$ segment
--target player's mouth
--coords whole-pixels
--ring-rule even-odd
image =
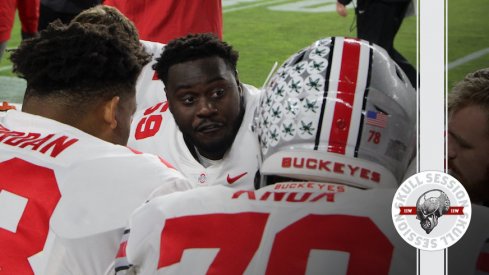
[[[224,124],[223,123],[213,122],[204,122],[195,128],[195,131],[201,134],[211,134],[221,130],[224,126]]]

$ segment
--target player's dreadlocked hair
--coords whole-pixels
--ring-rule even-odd
[[[126,34],[136,42],[139,43],[139,35],[137,29],[132,21],[125,16],[117,9],[113,7],[109,6],[101,5],[96,6],[83,11],[73,18],[71,22],[78,22],[83,24],[87,23],[103,25],[109,26],[114,25],[119,25]]]
[[[72,102],[85,103],[94,99],[109,98],[127,93],[133,93],[137,78],[143,66],[150,60],[139,43],[135,43],[127,34],[122,34],[120,27],[115,25],[83,24],[76,22],[66,25],[58,21],[53,23],[37,37],[32,39],[23,41],[19,48],[12,53],[11,57],[14,72],[27,81],[26,97],[31,96],[56,96]]]
[[[239,55],[231,46],[226,43],[221,41],[212,33],[207,33],[203,34],[191,34],[184,37],[173,40],[168,43],[160,57],[157,59],[157,63],[152,67],[157,73],[158,77],[167,85],[169,67],[173,66],[173,65],[193,60],[216,56],[221,57],[232,70],[237,73],[236,67]]]

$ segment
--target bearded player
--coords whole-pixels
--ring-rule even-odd
[[[323,273],[347,274],[415,274],[415,249],[408,246],[397,233],[389,216],[393,195],[404,173],[414,149],[415,133],[415,93],[404,74],[382,49],[364,41],[337,37],[320,40],[289,58],[277,72],[265,89],[255,116],[254,128],[260,142],[262,161],[260,168],[262,188],[256,191],[230,189],[220,186],[189,191],[156,198],[136,211],[131,219],[129,232],[123,241],[115,269],[118,273],[157,274],[204,274],[210,272],[217,274],[315,274]]]
[[[259,145],[250,128],[254,111],[259,100],[259,91],[255,88],[244,84],[239,81],[237,70],[238,53],[229,45],[210,34],[196,34],[174,40],[169,43],[153,67],[164,85],[167,99],[136,113],[132,124],[129,145],[138,150],[162,156],[189,178],[194,186],[205,186],[221,184],[238,188],[253,189],[253,179],[258,168]],[[149,75],[145,73],[144,78],[148,84]]]
[[[158,157],[139,153],[125,147],[129,133],[129,126],[135,107],[135,85],[138,74],[148,58],[138,43],[134,43],[117,25],[108,25],[81,24],[76,22],[66,26],[55,22],[37,37],[23,42],[11,56],[15,72],[27,80],[27,87],[21,111],[9,110],[0,118],[0,274],[102,274],[114,258],[129,214],[149,197],[155,189],[162,193],[186,189],[190,185],[183,177]]]

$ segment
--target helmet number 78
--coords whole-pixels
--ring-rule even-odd
[[[381,133],[377,131],[371,130],[370,129],[369,134],[368,142],[373,142],[375,144],[379,144],[380,142],[381,137]]]

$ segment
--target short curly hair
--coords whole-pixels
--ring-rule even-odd
[[[486,112],[489,122],[489,68],[484,68],[471,73],[467,74],[464,79],[455,85],[448,96],[448,114],[451,115],[463,108],[473,104],[480,107]]]
[[[76,22],[84,24],[87,23],[103,25],[119,25],[126,34],[130,36],[136,43],[139,43],[139,35],[136,27],[133,22],[124,15],[117,9],[113,7],[109,6],[102,5],[98,5],[81,12],[76,17],[71,20],[72,23]]]
[[[99,98],[110,98],[117,95],[123,96],[129,93],[134,93],[137,78],[143,66],[150,60],[150,56],[146,53],[140,44],[136,44],[128,35],[122,33],[119,25],[83,24],[76,22],[66,25],[57,21],[50,24],[46,30],[41,31],[38,37],[23,41],[17,50],[12,53],[13,71],[27,81],[26,96],[60,96],[66,100],[80,103]]]
[[[181,63],[214,56],[222,58],[229,67],[231,69],[237,74],[237,64],[239,56],[239,53],[233,49],[230,45],[222,41],[212,33],[204,33],[202,34],[191,34],[171,41],[166,45],[164,50],[159,58],[157,58],[157,63],[153,65],[153,69],[157,72],[158,77],[167,85],[168,77],[168,72],[171,66]]]

